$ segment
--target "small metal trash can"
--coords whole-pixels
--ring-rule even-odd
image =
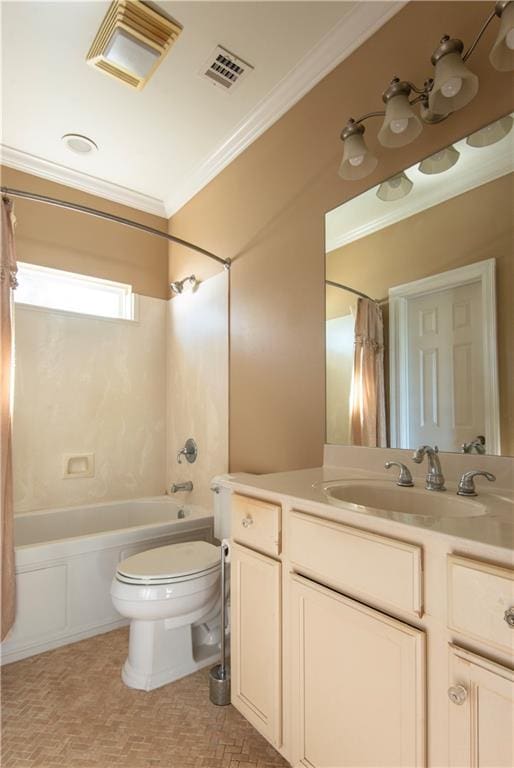
[[[228,545],[222,541],[221,550],[221,663],[211,668],[209,676],[209,690],[210,700],[214,705],[222,706],[230,704],[231,697],[230,686],[230,670],[226,663],[225,613],[226,609],[225,568],[226,558],[228,554]]]

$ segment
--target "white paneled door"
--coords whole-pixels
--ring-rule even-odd
[[[409,387],[409,446],[424,444],[437,445],[444,450],[459,450],[462,444],[486,433],[484,391],[482,300],[480,282],[431,293],[408,300],[408,342],[407,346]]]

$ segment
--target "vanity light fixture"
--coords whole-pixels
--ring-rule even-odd
[[[512,129],[514,122],[512,115],[508,115],[480,129],[467,137],[466,142],[470,147],[480,148],[494,144],[504,138]]]
[[[175,281],[170,283],[170,288],[173,293],[178,294],[187,293],[191,293],[195,292],[201,282],[193,275],[191,275],[179,281]]]
[[[442,173],[448,170],[456,164],[460,156],[459,151],[452,145],[451,145],[443,149],[426,158],[419,164],[418,168],[420,172],[429,175]]]
[[[409,194],[413,187],[413,183],[403,171],[382,183],[377,190],[376,194],[379,199],[385,202],[395,201],[405,197]]]
[[[364,140],[364,121],[374,117],[385,117],[377,137],[381,145],[388,148],[405,146],[414,140],[420,133],[424,124],[435,124],[445,119],[453,112],[467,105],[477,93],[479,85],[478,77],[465,65],[489,25],[496,16],[500,19],[500,29],[490,54],[490,60],[493,66],[500,71],[514,70],[514,0],[498,0],[469,48],[464,52],[463,41],[445,35],[430,58],[434,68],[433,77],[428,77],[421,89],[411,82],[395,77],[382,95],[386,110],[370,112],[357,119],[350,118],[341,133],[344,149],[339,174],[344,180],[356,180],[366,177],[375,170],[379,161],[369,152]],[[414,108],[417,104],[420,108],[419,117]]]
[[[113,0],[103,20],[85,60],[92,66],[136,89],[142,89],[180,34],[182,27],[140,0]]]

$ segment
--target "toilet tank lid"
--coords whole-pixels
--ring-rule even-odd
[[[130,557],[120,562],[116,571],[124,576],[154,579],[161,577],[177,577],[199,573],[212,568],[220,563],[221,554],[220,548],[204,541],[195,541],[174,544],[145,551]]]

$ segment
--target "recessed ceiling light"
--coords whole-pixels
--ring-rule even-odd
[[[97,144],[91,138],[78,134],[70,133],[62,136],[61,139],[69,150],[77,154],[85,155],[98,150]]]

